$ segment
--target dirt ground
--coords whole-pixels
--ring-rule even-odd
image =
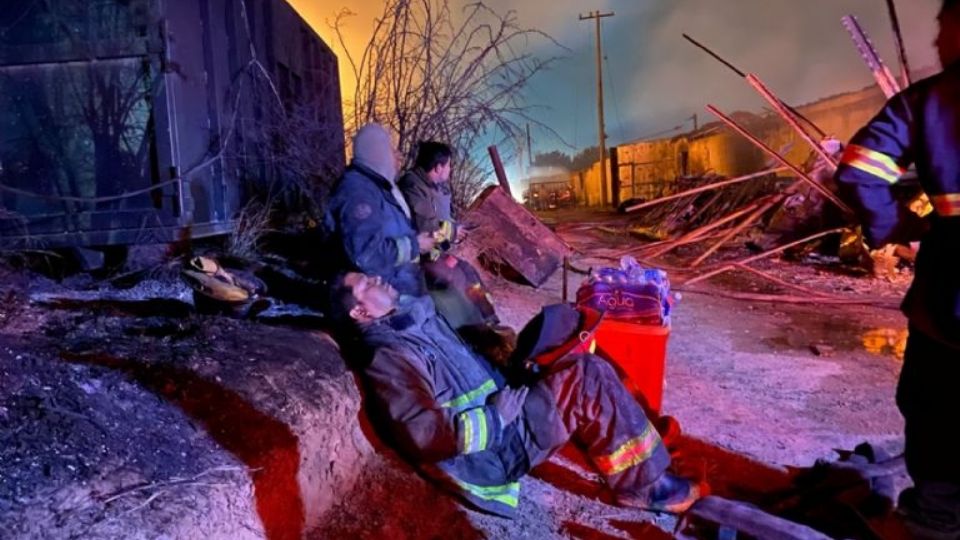
[[[360,393],[335,344],[319,330],[194,314],[188,303],[159,314],[128,305],[57,309],[28,301],[31,293],[94,288],[90,281],[55,283],[5,266],[0,273],[0,446],[0,538],[590,538],[669,538],[675,519],[610,506],[597,476],[581,465],[575,455],[557,457],[523,482],[520,517],[512,522],[471,511],[429,485],[373,437],[360,412]],[[685,437],[678,465],[684,470],[706,475],[720,495],[760,502],[790,484],[791,472],[868,440],[895,455],[902,450],[902,423],[893,399],[906,325],[896,306],[909,281],[909,273],[885,282],[853,275],[832,262],[808,258],[802,261],[773,260],[756,265],[784,279],[848,298],[871,297],[874,305],[822,305],[748,301],[729,298],[730,292],[774,293],[771,285],[747,274],[729,274],[684,292],[675,308],[666,369],[664,411],[680,420]],[[518,328],[544,304],[562,298],[560,272],[537,290],[487,275],[503,321]],[[637,243],[614,227],[582,229],[560,224],[556,229],[579,253],[571,260],[577,269],[613,264],[619,253]],[[619,217],[604,215],[591,218],[615,225]],[[570,294],[583,277],[572,273]]]

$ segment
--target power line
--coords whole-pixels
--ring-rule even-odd
[[[644,134],[637,139],[640,140],[655,138],[664,135],[682,130],[684,127],[681,123],[680,125],[676,125],[671,128],[652,133]]]

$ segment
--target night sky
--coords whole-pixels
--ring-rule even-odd
[[[895,75],[898,68],[885,0],[598,0],[593,3],[571,0],[491,0],[486,3],[497,10],[515,9],[521,25],[540,28],[570,50],[566,51],[543,44],[536,46],[540,54],[565,56],[549,71],[538,76],[528,91],[529,103],[541,106],[534,115],[557,132],[563,140],[534,129],[534,152],[557,149],[572,152],[597,143],[594,22],[578,20],[578,15],[596,9],[615,12],[615,17],[603,19],[605,90],[608,146],[671,129],[698,112],[701,123],[712,120],[702,107],[710,102],[725,110],[761,110],[764,104],[743,80],[681,38],[684,31],[715,50],[746,72],[756,73],[786,102],[797,105],[871,84],[873,80],[839,20],[845,14],[856,14]],[[941,0],[898,0],[898,8],[912,68],[934,68],[937,64],[932,44],[936,30],[935,16]],[[349,21],[349,47],[358,51],[370,36],[372,21],[382,4],[364,1],[361,7],[336,0],[289,0],[340,55],[327,23],[343,5],[358,13]],[[450,0],[453,5],[467,4],[472,0]]]

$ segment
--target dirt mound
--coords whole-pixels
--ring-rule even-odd
[[[0,517],[7,535],[18,538],[125,537],[297,538],[319,523],[321,517],[335,502],[339,490],[350,486],[372,450],[358,427],[359,395],[335,345],[322,333],[271,327],[225,318],[192,316],[182,319],[129,317],[118,313],[52,312],[8,302],[0,319],[8,322],[0,329],[0,438]]]
[[[353,375],[334,342],[322,332],[191,313],[146,316],[152,302],[98,301],[90,290],[72,292],[70,302],[48,302],[64,291],[51,282],[18,280],[0,294],[9,301],[0,304],[0,474],[0,538],[343,538],[618,537],[625,530],[657,530],[646,513],[612,508],[601,500],[596,478],[581,491],[532,477],[523,482],[520,519],[510,521],[472,511],[429,483],[375,439],[360,414],[361,400]],[[504,311],[511,322],[524,320],[541,302],[502,284],[509,309]],[[43,288],[44,305],[28,303],[24,285]],[[627,526],[618,530],[611,517]],[[525,300],[516,306],[513,292]]]

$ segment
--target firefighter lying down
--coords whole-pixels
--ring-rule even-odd
[[[591,353],[590,344],[601,314],[565,304],[547,306],[520,332],[512,365],[525,364],[539,367],[537,375],[517,378],[472,352],[437,312],[429,296],[415,297],[401,296],[381,278],[350,272],[336,279],[331,289],[334,316],[354,329],[370,352],[371,360],[361,369],[374,420],[383,425],[393,446],[428,476],[481,510],[507,517],[516,516],[521,477],[571,440],[582,448],[621,505],[645,510],[678,513],[684,511],[706,492],[706,485],[667,473],[670,457],[657,431],[608,363]]]

